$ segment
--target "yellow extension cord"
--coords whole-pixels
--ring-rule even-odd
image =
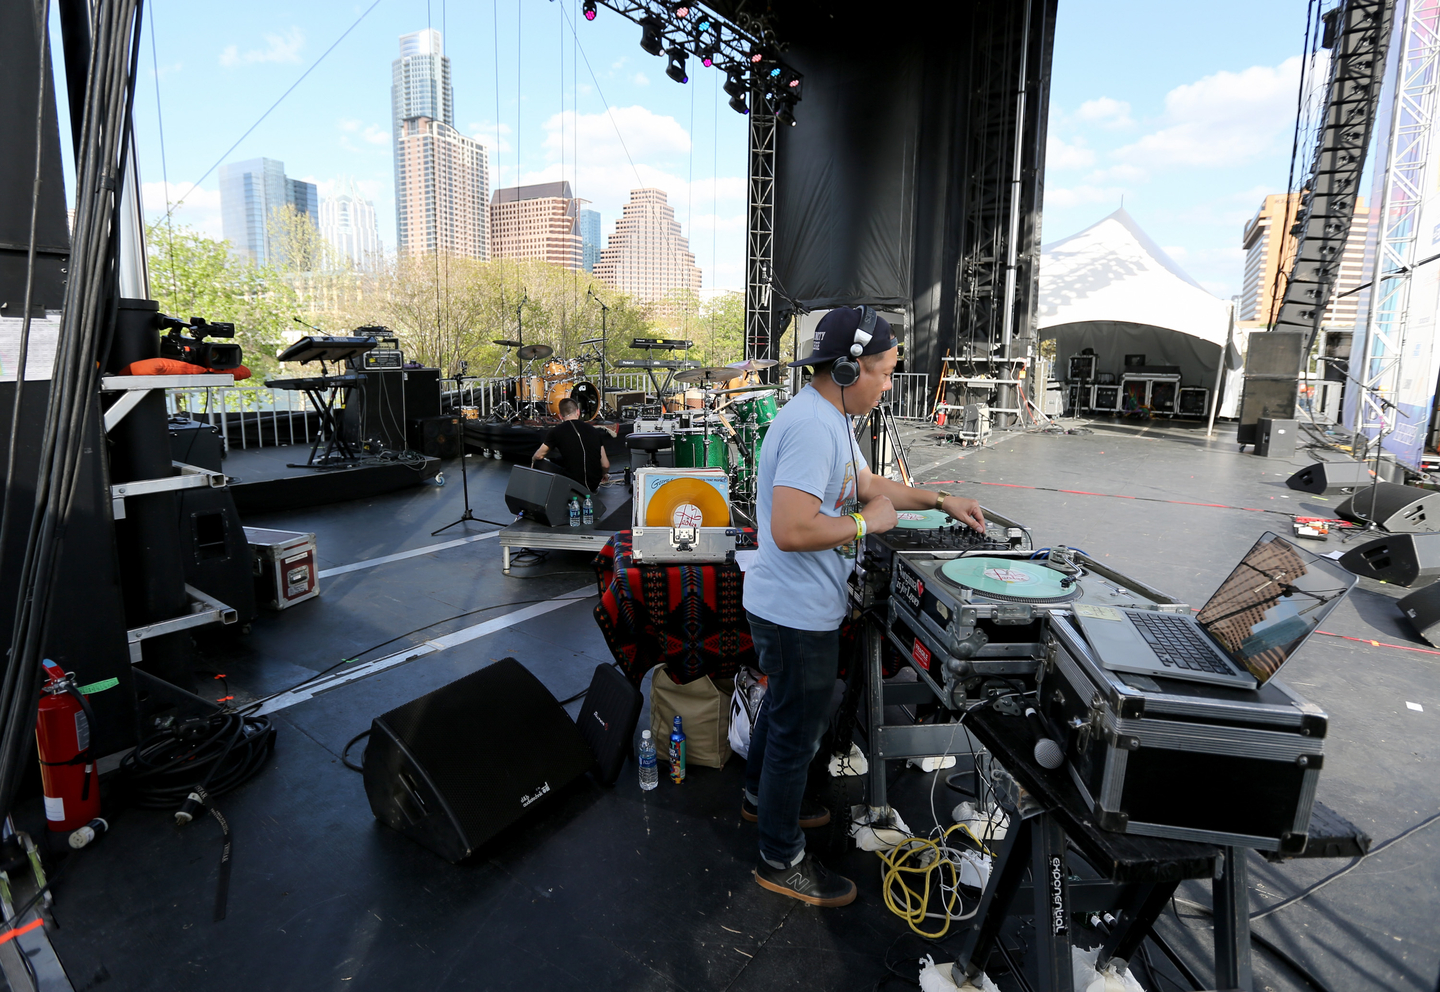
[[[939,939],[947,934],[959,901],[959,869],[955,862],[944,855],[949,849],[945,843],[954,831],[963,830],[986,855],[994,856],[966,824],[956,823],[942,832],[938,839],[911,837],[889,851],[876,851],[884,866],[882,885],[885,904],[896,915],[902,918],[917,935],[930,939]],[[945,886],[944,872],[949,869],[950,897],[944,907],[944,920],[937,932],[928,932],[919,926],[928,915],[932,889],[932,874],[941,873],[934,887],[943,893]],[[924,875],[923,889],[917,892],[905,880],[906,875]],[[927,864],[922,863],[921,856],[927,851],[933,852],[933,859]]]

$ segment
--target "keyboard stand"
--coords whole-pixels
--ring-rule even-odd
[[[289,463],[286,467],[322,469],[347,466],[359,460],[359,455],[353,447],[341,437],[334,410],[334,405],[342,390],[348,391],[352,386],[330,386],[326,388],[308,388],[303,390],[317,412],[319,423],[317,434],[306,463]],[[322,376],[328,374],[322,360]],[[323,453],[319,450],[324,443]]]

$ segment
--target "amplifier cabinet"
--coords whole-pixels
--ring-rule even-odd
[[[1113,672],[1100,666],[1069,617],[1051,616],[1056,649],[1041,686],[1042,708],[1066,755],[1066,767],[1103,829],[1119,832],[1295,854],[1304,850],[1320,771],[1328,716],[1275,678],[1256,690],[1241,690]]]

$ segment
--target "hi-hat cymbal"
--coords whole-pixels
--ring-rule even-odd
[[[766,391],[774,391],[781,390],[783,387],[779,385],[767,384],[753,384],[740,387],[712,391],[712,395],[719,396]]]
[[[554,352],[553,348],[547,345],[541,344],[535,344],[522,347],[517,354],[520,359],[526,361],[544,359],[550,357]]]
[[[517,348],[521,347],[521,342],[512,340],[497,339],[492,340],[492,344],[498,345],[509,348]]]
[[[727,367],[742,372],[757,372],[780,364],[775,360],[750,359],[740,362],[732,363]]]
[[[689,383],[696,383],[727,382],[735,377],[735,370],[725,367],[699,367],[676,374],[674,378],[678,381]]]

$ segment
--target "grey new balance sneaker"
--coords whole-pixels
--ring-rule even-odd
[[[787,868],[775,869],[762,859],[754,871],[757,882],[764,888],[818,907],[836,907],[848,905],[856,899],[857,889],[852,880],[828,871],[807,853],[799,864]]]

